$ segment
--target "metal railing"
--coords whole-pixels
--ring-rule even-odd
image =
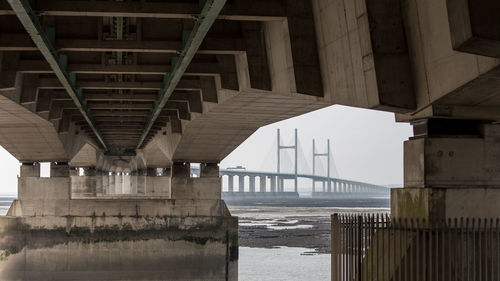
[[[500,281],[500,220],[496,218],[461,218],[441,220],[409,219],[392,219],[386,214],[334,214],[332,218],[332,281],[470,281]]]

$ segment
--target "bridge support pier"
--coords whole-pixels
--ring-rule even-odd
[[[65,162],[51,164],[51,178],[41,178],[38,164],[26,164],[22,166],[19,181],[18,199],[14,201],[8,212],[8,216],[0,217],[0,255],[4,257],[0,263],[0,280],[88,280],[237,280],[238,242],[238,219],[230,215],[225,204],[221,199],[220,178],[213,173],[217,168],[213,166],[201,173],[201,178],[191,178],[184,173],[190,169],[184,165],[174,166],[170,196],[153,198],[144,196],[126,197],[109,196],[105,198],[85,194],[85,198],[73,199],[71,177],[77,176]],[[91,168],[79,180],[79,190],[92,190],[96,187],[87,181],[93,175]],[[128,181],[132,173],[122,171],[109,177],[110,181]],[[150,176],[149,181],[159,180],[170,179],[169,174]],[[155,185],[154,190],[160,190]]]
[[[391,189],[391,218],[412,221],[404,227],[411,230],[404,233],[407,247],[398,261],[393,264],[388,275],[416,276],[419,281],[425,276],[435,276],[430,268],[417,264],[417,259],[412,258],[410,254],[424,256],[430,245],[437,246],[435,241],[445,233],[454,243],[441,244],[439,252],[448,253],[460,245],[467,245],[465,250],[456,255],[440,255],[439,262],[440,267],[439,280],[457,279],[458,269],[465,267],[476,274],[471,280],[480,280],[479,276],[488,276],[494,270],[486,260],[491,259],[482,245],[487,237],[487,245],[499,245],[498,236],[487,235],[485,223],[496,222],[500,217],[500,191],[498,187],[500,183],[500,161],[500,125],[485,124],[481,122],[471,121],[429,119],[413,123],[415,136],[404,143],[404,188]],[[385,229],[379,229],[376,234],[377,240],[381,238],[387,241],[371,245],[370,251],[381,253],[389,253],[390,237],[400,236]],[[363,275],[370,276],[370,269],[365,266]],[[472,219],[476,219],[476,226],[471,228],[470,224]],[[465,260],[470,261],[466,266],[460,262]],[[465,232],[465,220],[470,221]],[[450,272],[444,268],[454,268]],[[450,229],[458,229],[451,233]],[[418,218],[420,224],[416,223]],[[427,246],[423,247],[425,241]]]
[[[243,175],[239,175],[241,176],[238,176],[239,181],[238,192],[243,193],[245,189],[243,188],[245,188],[244,183],[245,183],[244,180],[245,176]]]
[[[249,192],[251,193],[255,193],[255,176],[249,176]]]
[[[266,179],[268,177],[260,175],[260,192],[264,193],[267,192]]]
[[[233,193],[234,191],[234,176],[232,175],[228,175],[228,192]]]
[[[277,179],[276,176],[272,176],[270,177],[271,183],[271,191],[272,193],[276,193],[276,183]]]

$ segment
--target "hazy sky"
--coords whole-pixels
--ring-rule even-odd
[[[225,167],[241,165],[250,170],[269,170],[262,167],[271,167],[266,163],[262,162],[269,158],[269,154],[274,156],[272,166],[275,172],[276,160],[276,129],[280,128],[283,141],[281,145],[293,145],[293,136],[295,127],[299,132],[299,143],[302,147],[305,156],[312,164],[312,138],[316,139],[316,153],[326,152],[326,140],[330,138],[333,157],[339,174],[341,178],[384,185],[389,184],[402,184],[403,170],[403,143],[412,134],[411,125],[404,123],[395,123],[394,114],[383,112],[336,105],[320,110],[262,127],[222,161],[221,166]]]
[[[326,152],[326,139],[330,138],[333,157],[340,177],[342,178],[378,184],[402,184],[403,165],[403,141],[408,139],[411,134],[411,127],[407,124],[394,122],[394,114],[382,112],[335,105],[327,108],[283,121],[263,127],[251,136],[226,158],[221,162],[221,167],[225,167],[241,165],[251,170],[275,169],[276,137],[276,129],[280,127],[283,141],[281,145],[293,145],[294,128],[299,128],[299,141],[304,157],[311,158],[312,138],[316,138],[317,152]],[[0,193],[17,193],[17,176],[19,172],[19,162],[0,146],[0,177],[2,181],[0,189]]]

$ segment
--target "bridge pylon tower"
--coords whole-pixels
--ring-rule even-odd
[[[295,174],[294,181],[294,190],[297,194],[298,190],[298,176],[297,178],[298,172],[298,131],[296,127],[295,130],[295,137],[294,145],[288,146],[281,145],[280,140],[280,129],[277,129],[277,174],[280,174],[280,151],[284,149],[293,149],[294,151],[294,176]],[[284,192],[284,180],[278,176],[277,182],[278,192]]]
[[[325,153],[316,153],[316,149],[315,140],[314,138],[312,141],[312,147],[313,145],[312,152],[313,157],[312,166],[312,175],[315,176],[316,174],[316,158],[319,157],[327,157],[327,188],[328,192],[331,192],[330,168],[330,139],[327,139],[327,152]],[[312,187],[313,191],[311,192],[315,193],[315,185],[316,181],[313,177],[312,182]],[[323,192],[325,192],[325,182],[323,182]]]

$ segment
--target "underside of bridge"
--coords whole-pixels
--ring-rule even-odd
[[[405,144],[405,188],[393,191],[392,215],[448,218],[452,216],[498,216],[500,140],[500,71],[499,4],[493,0],[355,0],[143,0],[139,1],[71,0],[0,0],[0,144],[20,161],[19,197],[1,223],[3,257],[0,263],[1,280],[108,279],[147,280],[237,280],[237,218],[231,217],[221,197],[218,163],[261,126],[335,104],[339,104],[395,112],[398,121],[414,123],[415,136]],[[40,178],[39,162],[51,162],[51,177]],[[190,178],[189,162],[201,163],[200,178]]]

